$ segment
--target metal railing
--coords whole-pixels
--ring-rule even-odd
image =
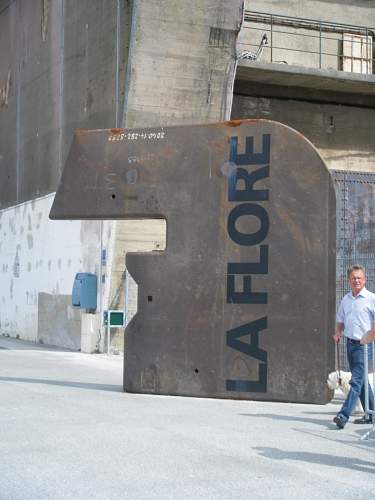
[[[239,59],[261,60],[275,63],[294,64],[322,69],[331,69],[366,74],[372,74],[374,65],[373,42],[375,32],[374,28],[328,22],[245,10],[244,23],[238,45]],[[240,57],[245,51],[249,57]]]

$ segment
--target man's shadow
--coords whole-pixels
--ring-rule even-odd
[[[301,461],[311,463],[315,463],[321,465],[325,465],[333,467],[337,467],[346,468],[352,471],[355,470],[360,472],[375,473],[375,462],[370,462],[355,458],[337,456],[330,454],[323,454],[307,452],[289,451],[284,451],[277,448],[265,447],[254,447],[253,449],[257,451],[261,456],[271,459],[278,460],[290,460]]]
[[[299,417],[297,416],[284,415],[265,413],[242,413],[239,415],[250,417],[257,417],[262,419],[267,418],[278,421],[282,421],[301,422],[306,423],[306,422],[322,426],[328,429],[333,429],[337,430],[337,427],[333,424],[331,416],[336,413],[327,413],[327,417],[331,420],[325,421],[318,419],[308,418],[304,416]]]

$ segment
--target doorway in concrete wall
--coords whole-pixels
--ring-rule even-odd
[[[375,292],[375,184],[375,173],[331,170],[336,192],[336,308],[338,308],[341,299],[349,290],[346,273],[347,268],[351,265],[356,264],[364,265],[366,272],[366,286],[370,291]],[[341,369],[349,371],[346,356],[346,348],[343,342],[339,350]]]

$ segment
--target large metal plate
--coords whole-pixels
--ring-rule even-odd
[[[279,123],[262,120],[247,120],[208,125],[153,129],[77,131],[75,138],[51,212],[51,218],[76,219],[155,218],[164,217],[167,221],[167,246],[164,252],[126,255],[127,268],[139,285],[138,312],[126,329],[125,346],[124,389],[131,392],[324,403],[327,397],[326,375],[334,366],[333,341],[335,294],[335,196],[330,175],[317,151],[301,134]]]

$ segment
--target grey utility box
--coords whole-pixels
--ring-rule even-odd
[[[97,275],[90,273],[77,273],[74,281],[72,295],[72,306],[74,307],[91,311],[95,311],[97,307]]]

